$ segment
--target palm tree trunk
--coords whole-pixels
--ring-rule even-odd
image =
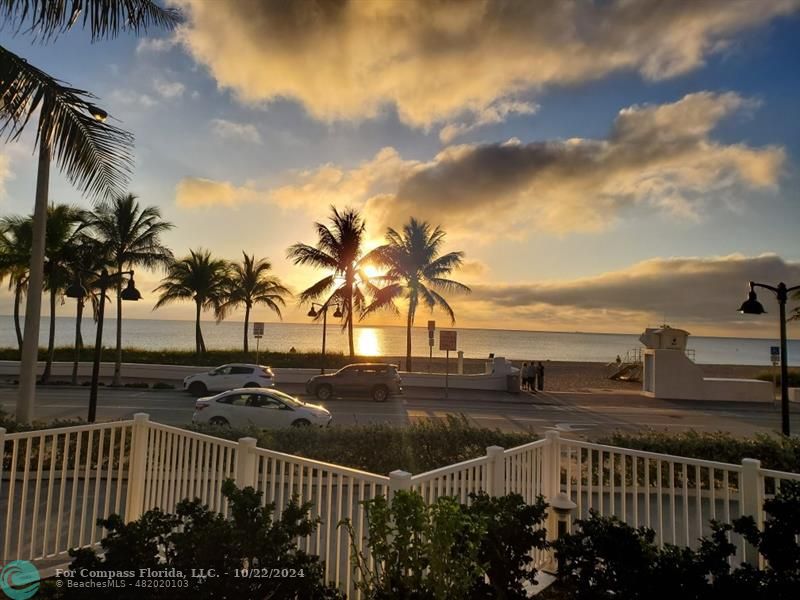
[[[348,320],[347,324],[348,328],[348,337],[350,358],[353,359],[355,356],[354,346],[353,325],[353,313],[352,309],[353,305],[352,292],[352,286],[348,295],[347,301],[348,303],[348,309],[347,316]]]
[[[20,324],[20,307],[22,291],[22,285],[18,283],[15,287],[14,306],[14,319],[15,331],[19,348],[21,353],[23,340],[21,327]]]
[[[196,340],[196,353],[198,356],[203,353],[204,344],[202,339],[202,335],[200,323],[201,309],[200,301],[196,301],[196,326],[195,330]]]
[[[46,383],[51,375],[52,365],[54,358],[54,349],[56,306],[56,290],[54,289],[50,291],[50,319],[49,328],[48,351],[45,367],[41,380],[42,383]]]
[[[78,372],[80,357],[80,353],[82,346],[81,326],[84,303],[83,299],[78,299],[77,303],[76,316],[75,342],[73,367],[72,372],[72,384],[77,386],[78,380]]]
[[[406,351],[406,370],[410,372],[412,371],[412,353],[411,336],[414,317],[414,309],[413,302],[410,301],[407,318],[407,328]]]
[[[243,347],[244,353],[247,354],[248,352],[248,331],[250,311],[251,310],[250,305],[246,304],[245,318],[244,323],[244,328]]]
[[[122,300],[121,296],[122,286],[122,279],[120,275],[116,284],[117,299],[116,297],[117,305],[116,342],[116,355],[113,380],[112,385],[118,387],[121,383],[122,342]],[[123,269],[123,264],[117,264],[117,271],[118,273]]]

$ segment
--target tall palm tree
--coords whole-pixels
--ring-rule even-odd
[[[23,340],[20,322],[20,307],[22,296],[27,292],[28,282],[28,270],[30,261],[32,234],[32,222],[30,218],[15,216],[8,216],[0,220],[0,280],[9,277],[8,289],[14,291],[13,318],[18,346],[21,352]]]
[[[364,291],[374,290],[363,268],[366,264],[363,254],[363,246],[365,234],[365,223],[359,212],[351,207],[340,211],[331,205],[330,226],[322,223],[315,223],[318,240],[315,246],[297,242],[288,249],[287,254],[295,265],[307,265],[327,271],[327,275],[299,294],[300,303],[316,301],[323,297],[322,305],[327,308],[331,303],[340,303],[344,327],[348,331],[349,353],[352,359],[355,355],[353,332],[353,315],[362,311],[366,305]],[[323,311],[319,311],[316,318],[320,318]]]
[[[7,140],[17,140],[34,117],[37,124],[35,143],[39,151],[28,284],[31,291],[26,298],[25,324],[16,415],[17,422],[27,423],[32,420],[43,277],[50,164],[52,158],[68,180],[83,192],[91,195],[106,196],[124,191],[132,168],[132,135],[105,122],[108,113],[95,105],[95,95],[67,85],[34,66],[22,57],[0,45],[0,135],[7,134]],[[122,3],[103,0],[74,0],[67,2],[40,0],[2,0],[0,4],[0,18],[3,26],[17,33],[29,33],[43,42],[51,41],[77,24],[91,30],[92,41],[130,31],[136,33],[154,26],[172,28],[180,22],[181,16],[177,10],[162,8],[152,0],[126,0]]]
[[[225,300],[220,306],[218,312],[218,319],[224,318],[230,310],[243,306],[245,310],[243,345],[244,352],[248,353],[248,330],[251,311],[257,304],[263,304],[282,318],[281,307],[286,305],[284,296],[292,295],[290,291],[282,285],[277,277],[269,275],[273,265],[266,259],[256,260],[254,255],[249,256],[243,251],[243,262],[230,264],[230,275]]]
[[[417,309],[421,303],[430,309],[440,308],[451,318],[451,324],[455,324],[455,312],[440,292],[471,292],[470,287],[448,278],[451,272],[462,265],[464,252],[441,253],[446,233],[439,227],[432,228],[429,223],[412,218],[399,233],[390,227],[386,234],[387,243],[370,252],[369,259],[377,265],[385,268],[387,273],[378,279],[387,284],[376,293],[374,302],[365,310],[365,314],[381,308],[388,308],[397,311],[394,301],[402,297],[407,303],[406,324],[407,328],[406,369],[412,371],[411,333]]]
[[[74,261],[80,243],[82,232],[89,219],[89,215],[84,211],[69,205],[60,204],[48,207],[46,242],[46,261],[44,267],[44,288],[49,294],[50,315],[47,358],[41,381],[48,382],[51,373],[55,347],[55,332],[57,299],[72,279],[70,266]]]
[[[141,207],[134,194],[119,195],[110,200],[98,203],[95,208],[95,215],[91,222],[92,231],[104,247],[104,251],[110,264],[117,272],[141,266],[150,269],[168,266],[173,259],[173,254],[162,242],[162,235],[173,228],[173,223],[162,220],[159,208],[154,206]],[[116,331],[116,353],[113,385],[119,385],[121,377],[122,345],[122,294],[123,278],[118,278],[116,285],[117,326]]]
[[[153,311],[175,301],[194,300],[196,307],[196,322],[195,326],[196,344],[196,353],[200,356],[206,349],[200,325],[201,311],[210,309],[218,312],[225,298],[228,289],[229,265],[225,260],[213,258],[208,250],[190,250],[190,254],[182,259],[174,262],[169,266],[167,274],[155,291],[161,293]]]

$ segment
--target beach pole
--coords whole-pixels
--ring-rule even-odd
[[[259,361],[259,348],[260,336],[258,337],[256,337],[256,365],[260,364]]]
[[[449,350],[446,350],[446,367],[445,390],[445,399],[449,398],[448,397],[449,383]]]

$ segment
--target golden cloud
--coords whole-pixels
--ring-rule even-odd
[[[243,102],[259,103],[287,97],[299,101],[313,117],[327,121],[339,119],[358,120],[374,117],[387,107],[393,107],[405,123],[423,127],[444,121],[478,122],[489,112],[512,108],[519,96],[548,85],[580,83],[623,70],[639,72],[644,78],[655,80],[683,74],[702,65],[707,55],[724,47],[736,34],[798,10],[800,0],[697,0],[690,2],[664,2],[660,0],[601,2],[558,0],[488,2],[484,0],[343,0],[336,2],[325,0],[228,0],[224,10],[209,0],[171,0],[185,9],[189,20],[176,36],[197,61],[207,66],[220,87],[232,89]],[[446,140],[458,133],[458,126],[443,133]]]
[[[190,209],[194,208],[229,207],[256,200],[259,196],[259,192],[251,186],[237,186],[227,181],[218,181],[204,178],[190,177],[181,180],[176,187],[176,203],[178,207]]]

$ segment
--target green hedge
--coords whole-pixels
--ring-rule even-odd
[[[234,349],[220,350],[209,350],[199,357],[194,351],[169,349],[159,350],[149,350],[137,348],[123,348],[122,357],[123,362],[199,366],[217,366],[231,362],[255,362],[257,352],[253,351],[247,353]],[[260,351],[259,356],[259,363],[276,367],[319,368],[322,363],[322,354],[313,352],[307,353],[297,353]],[[341,353],[327,352],[324,365],[329,369],[342,367],[354,361]],[[56,347],[55,352],[55,360],[69,362],[74,361],[74,347]],[[0,360],[19,360],[19,352],[17,348],[0,348]],[[81,352],[81,361],[92,362],[94,355],[92,347],[84,347]],[[115,352],[113,348],[103,348],[102,361],[115,361]],[[44,361],[47,357],[45,348],[39,348],[39,360]],[[356,361],[365,360],[374,360],[374,358],[356,357]]]
[[[472,426],[464,417],[449,416],[446,420],[425,420],[403,427],[380,424],[349,426],[335,426],[327,428],[292,428],[280,430],[239,430],[203,425],[192,425],[189,429],[229,439],[251,436],[257,438],[259,447],[292,454],[381,474],[387,474],[396,469],[419,473],[485,455],[487,446],[497,445],[509,448],[536,440],[536,436],[531,433],[509,432]]]
[[[750,438],[738,438],[727,432],[701,432],[669,433],[650,431],[637,433],[617,433],[595,441],[600,443],[634,449],[737,464],[744,458],[751,458],[760,460],[764,468],[795,472],[800,472],[800,439],[774,435],[760,434]]]

